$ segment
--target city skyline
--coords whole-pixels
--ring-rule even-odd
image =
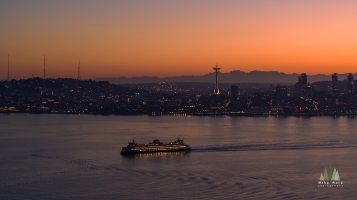
[[[216,84],[206,83],[168,83],[164,82],[154,83],[118,85],[104,81],[82,80],[65,78],[59,79],[33,78],[0,82],[0,113],[57,113],[110,114],[121,114],[125,115],[132,114],[165,115],[175,114],[182,115],[288,115],[306,115],[310,116],[323,115],[356,115],[357,83],[352,74],[348,74],[348,79],[339,80],[336,73],[331,76],[332,81],[323,81],[310,84],[307,75],[303,73],[297,77],[296,85],[270,84],[222,84],[218,88],[216,75]],[[220,67],[216,66],[213,70],[217,71]]]
[[[10,53],[10,69],[11,79],[29,78],[33,74],[40,77],[43,72],[42,57],[46,53],[46,76],[53,78],[66,77],[77,78],[78,56],[82,59],[82,78],[150,76],[166,77],[177,75],[204,75],[216,63],[223,67],[222,73],[238,70],[247,72],[255,70],[266,71],[278,71],[286,73],[328,74],[339,73],[356,73],[357,59],[356,53],[357,41],[353,38],[357,33],[353,21],[357,16],[353,8],[357,7],[357,2],[315,1],[288,2],[279,0],[269,1],[255,0],[247,2],[243,1],[183,1],[177,2],[157,1],[106,1],[102,2],[90,1],[83,2],[79,1],[69,2],[43,1],[21,2],[13,1],[0,3],[2,10],[0,20],[2,27],[0,58],[0,80],[7,79],[7,57]]]

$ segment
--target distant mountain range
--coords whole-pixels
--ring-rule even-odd
[[[291,84],[295,84],[298,80],[298,76],[301,74],[286,74],[281,72],[271,71],[257,71],[245,72],[236,70],[228,73],[219,73],[218,79],[220,83],[274,83]],[[215,72],[199,76],[178,76],[162,78],[158,77],[147,77],[149,76],[126,78],[127,77],[107,78],[98,78],[95,80],[102,81],[108,81],[114,84],[125,84],[144,83],[167,82],[215,82]],[[308,75],[308,82],[312,83],[319,81],[327,81],[331,80],[331,75],[318,74],[316,75]],[[347,79],[347,73],[345,74],[338,74],[338,79],[341,80]],[[353,76],[356,77],[356,74]]]

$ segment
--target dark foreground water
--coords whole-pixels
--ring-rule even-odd
[[[357,195],[357,118],[345,117],[188,117],[163,116],[159,117],[138,116],[49,115],[1,114],[0,122],[0,199],[243,199],[355,199]],[[122,157],[119,150],[134,138],[142,144],[157,138],[167,142],[175,140],[178,135],[194,148],[191,153],[185,154],[178,153],[157,155],[144,155],[132,157]],[[318,187],[319,176],[330,163],[338,170],[344,187]]]

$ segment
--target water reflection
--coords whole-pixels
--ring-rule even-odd
[[[348,115],[348,119],[356,119],[356,115]]]
[[[131,155],[123,155],[121,156],[125,159],[133,160],[146,159],[158,159],[170,157],[181,157],[189,155],[189,151],[182,151],[178,152],[165,152],[147,153]]]
[[[252,199],[304,199],[319,198],[354,199],[357,194],[356,154],[357,150],[357,125],[355,116],[285,117],[166,117],[152,118],[148,116],[112,116],[108,117],[87,115],[34,115],[17,114],[13,115],[0,115],[0,164],[2,168],[0,188],[0,199],[20,199],[25,196],[35,199],[47,199],[55,197],[63,199],[126,199],[218,199],[240,199],[248,197]],[[121,148],[134,138],[145,141],[157,138],[168,141],[179,136],[183,138],[193,148],[190,154],[184,152],[158,153],[124,156],[120,155]],[[323,169],[330,164],[336,166],[344,183],[344,190],[337,190],[330,188],[317,189],[317,182]]]

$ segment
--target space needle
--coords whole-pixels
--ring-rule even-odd
[[[219,95],[220,93],[218,86],[218,72],[221,68],[216,64],[217,65],[213,68],[216,72],[216,79],[214,93],[215,95]]]

